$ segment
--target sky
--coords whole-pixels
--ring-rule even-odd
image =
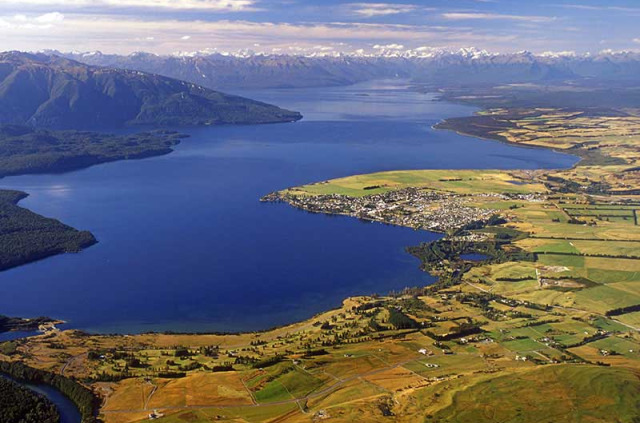
[[[201,51],[234,52],[244,50],[282,54],[323,54],[413,50],[475,48],[497,53],[527,50],[535,53],[556,52],[596,53],[603,50],[640,50],[640,0],[380,0],[372,2],[349,0],[0,0],[0,50],[36,51],[50,49],[62,51],[98,51],[122,54],[144,51],[160,54]]]

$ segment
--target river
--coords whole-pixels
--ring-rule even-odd
[[[80,423],[82,419],[79,411],[75,404],[58,390],[50,386],[43,384],[34,384],[25,382],[21,382],[0,373],[0,377],[4,377],[17,383],[45,397],[55,405],[60,416],[60,423]]]

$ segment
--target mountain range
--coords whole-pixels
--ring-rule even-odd
[[[0,123],[25,125],[44,128],[66,129],[111,128],[129,125],[171,126],[266,123],[296,121],[301,118],[301,114],[263,103],[236,96],[221,93],[192,83],[140,71],[94,66],[52,54],[32,54],[17,52],[0,53]]]
[[[637,80],[640,73],[640,52],[604,52],[593,55],[577,55],[570,53],[553,53],[535,54],[526,51],[515,53],[497,54],[475,49],[464,49],[453,51],[435,49],[423,50],[381,50],[379,54],[294,55],[252,54],[244,53],[237,55],[205,52],[162,56],[149,53],[140,52],[129,55],[116,55],[97,52],[63,54],[68,58],[93,65],[144,71],[192,82],[214,89],[288,88],[301,87],[344,85],[380,78],[403,78],[436,86],[462,86],[472,84],[547,82],[591,79],[626,82]]]

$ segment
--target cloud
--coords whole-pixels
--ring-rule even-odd
[[[640,38],[635,38],[632,40],[635,44],[636,43],[640,44]]]
[[[316,45],[312,47],[313,50],[317,50],[326,52],[330,51],[334,51],[336,49],[332,46],[322,45]]]
[[[62,13],[56,12],[50,12],[52,13],[47,13],[36,17],[34,20],[35,22],[43,24],[50,24],[62,22],[64,20],[64,16]]]
[[[251,11],[256,10],[255,5],[258,0],[3,0],[2,4],[13,4],[23,6],[69,7],[101,7],[124,8],[150,8],[180,10],[196,10],[226,12],[232,12]]]
[[[567,50],[563,51],[547,51],[540,53],[540,56],[545,57],[567,57],[571,58],[577,56],[577,52],[570,50]]]
[[[640,8],[634,7],[609,6],[599,5],[593,5],[571,4],[566,4],[562,5],[557,5],[563,8],[581,10],[592,11],[610,11],[628,13],[640,13]]]
[[[345,6],[349,9],[352,14],[353,14],[368,18],[379,16],[384,16],[408,13],[416,10],[418,6],[411,4],[374,3],[352,3]]]
[[[77,50],[93,51],[97,49],[114,53],[125,53],[150,49],[148,37],[154,37],[152,52],[161,54],[172,53],[184,49],[185,41],[181,38],[188,34],[191,38],[189,48],[193,50],[205,50],[217,47],[219,51],[234,51],[258,44],[261,51],[270,51],[275,48],[286,51],[290,45],[317,52],[314,46],[333,46],[345,51],[344,45],[348,45],[349,49],[368,48],[372,45],[402,44],[409,48],[427,43],[436,46],[458,48],[474,44],[499,48],[513,49],[513,43],[517,36],[510,34],[498,34],[466,28],[438,27],[423,25],[411,25],[355,22],[320,22],[308,23],[254,22],[246,20],[221,20],[215,21],[144,18],[136,18],[117,15],[93,15],[67,14],[63,23],[55,23],[56,29],[43,34],[25,29],[24,22],[14,22],[12,18],[0,18],[0,50],[20,49],[25,50],[56,49],[64,51]]]
[[[396,50],[400,50],[404,49],[404,45],[400,44],[393,43],[391,44],[381,45],[377,44],[372,47],[375,49],[379,49]]]
[[[550,22],[556,20],[556,17],[521,15],[509,15],[503,14],[483,13],[461,12],[452,12],[450,13],[444,13],[440,16],[448,20],[507,20],[529,22],[539,23]]]
[[[64,15],[58,12],[52,12],[35,16],[29,16],[22,14],[18,14],[11,16],[0,17],[0,29],[13,30],[40,30],[49,29],[64,21]]]

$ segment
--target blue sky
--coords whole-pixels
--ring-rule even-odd
[[[49,49],[85,51],[99,50],[110,53],[129,53],[135,51],[148,51],[162,54],[203,50],[234,51],[241,49],[280,53],[338,52],[418,49],[475,47],[495,52],[528,50],[538,53],[553,51],[597,52],[603,50],[640,50],[640,0],[380,0],[375,2],[335,0],[0,0],[0,50],[32,50]]]

